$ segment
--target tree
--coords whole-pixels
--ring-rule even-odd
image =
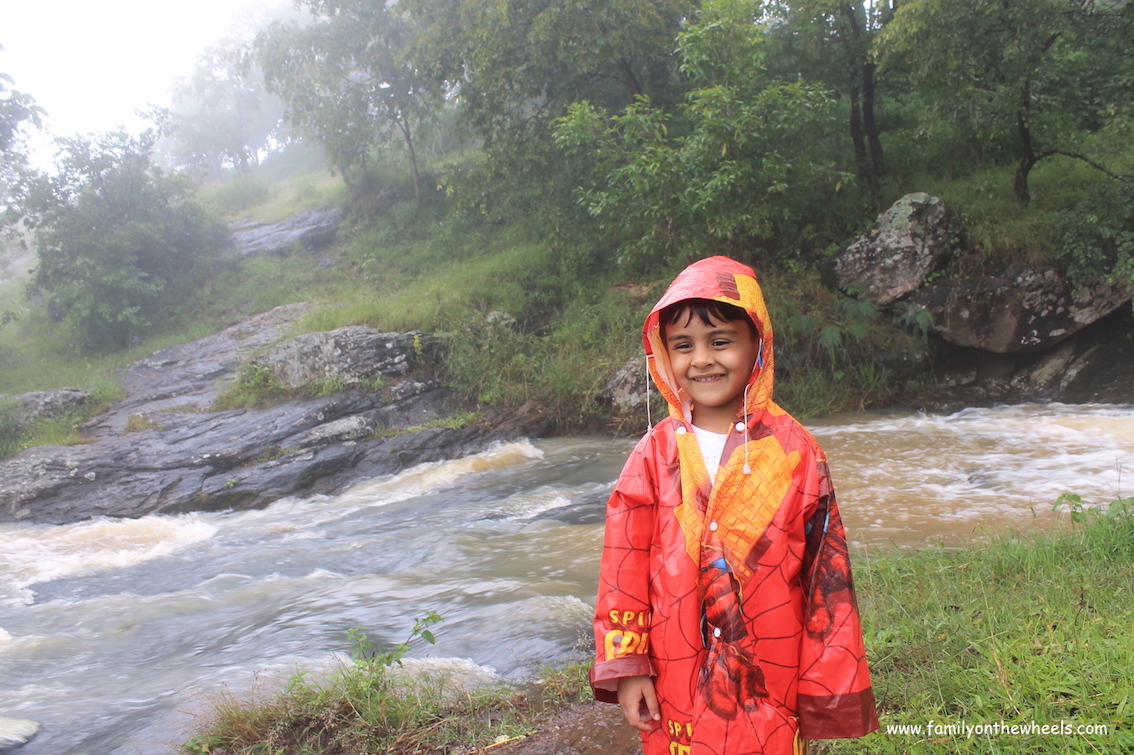
[[[572,104],[584,100],[614,112],[645,94],[658,105],[669,106],[680,99],[673,41],[683,21],[695,12],[697,0],[400,0],[418,27],[417,58],[425,71],[450,92],[463,120],[478,138],[485,162],[469,174],[451,173],[447,185],[467,194],[504,196],[507,201],[495,203],[498,208],[526,206],[543,217],[555,216],[573,205],[573,186],[589,164],[567,162],[553,144],[552,125]]]
[[[119,130],[94,140],[80,137],[58,140],[61,150],[54,176],[32,171],[17,186],[6,218],[9,223],[21,223],[34,233],[38,259],[30,290],[50,294],[52,305],[70,321],[84,346],[98,350],[119,349],[144,332],[163,297],[185,292],[198,278],[209,255],[224,242],[226,230],[219,220],[193,199],[194,186],[184,174],[166,174],[150,161],[155,134],[151,131],[135,138]]]
[[[216,176],[226,167],[246,172],[258,163],[261,155],[280,137],[284,103],[265,91],[262,74],[247,45],[231,40],[208,48],[199,58],[193,74],[175,83],[170,117],[172,137],[176,144],[174,152],[180,165],[204,168]]]
[[[8,199],[8,187],[17,180],[20,172],[26,168],[27,156],[22,133],[25,126],[30,125],[41,129],[44,110],[36,104],[32,96],[12,88],[14,81],[9,75],[0,73],[0,208],[4,207]]]
[[[365,167],[375,146],[398,134],[402,139],[413,176],[415,195],[420,195],[420,168],[414,140],[418,128],[434,114],[442,100],[442,92],[425,77],[410,58],[415,27],[399,7],[365,0],[301,0],[312,12],[313,21],[304,27],[294,22],[275,22],[257,37],[256,48],[269,90],[283,99],[289,121],[301,132],[322,142],[331,160],[348,181],[351,167]]]
[[[785,229],[804,220],[802,209],[815,197],[831,195],[848,176],[839,172],[827,146],[834,121],[834,104],[825,90],[802,81],[786,81],[770,74],[765,60],[767,32],[759,2],[727,0],[706,4],[701,16],[677,38],[682,70],[692,88],[674,117],[643,98],[613,117],[587,102],[574,105],[555,131],[561,144],[587,158],[594,167],[590,183],[579,194],[581,201],[622,243],[624,261],[664,262],[711,253],[738,253],[757,243],[786,238]],[[779,255],[789,253],[777,243]]]
[[[829,86],[843,98],[858,180],[869,192],[873,205],[879,202],[880,182],[886,176],[887,170],[876,111],[878,82],[872,48],[877,34],[892,17],[896,4],[893,0],[852,3],[835,0],[790,0],[770,3],[769,13],[780,21],[773,28],[771,36],[781,45],[770,63],[782,75],[798,73],[808,80]]]
[[[1129,43],[1134,31],[1134,5],[1124,0],[964,0],[942,3],[931,0],[910,0],[902,4],[879,37],[879,53],[887,67],[909,70],[912,85],[930,91],[932,106],[925,119],[948,119],[964,126],[982,151],[1007,150],[1015,155],[1014,194],[1022,204],[1030,202],[1029,174],[1038,161],[1059,154],[1083,160],[1109,173],[1106,168],[1079,151],[1082,136],[1101,129],[1113,105],[1132,102],[1129,86],[1133,69]]]

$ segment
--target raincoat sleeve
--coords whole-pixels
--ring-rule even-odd
[[[657,507],[656,482],[653,466],[647,458],[650,436],[645,436],[630,455],[608,502],[594,623],[596,660],[591,670],[590,681],[597,701],[616,702],[619,678],[656,674],[648,653],[651,615],[649,586],[650,556]]]
[[[860,617],[857,606],[845,534],[826,462],[820,450],[814,469],[813,505],[804,508],[806,544],[801,574],[804,591],[804,634],[802,640],[798,704],[801,735],[807,740],[860,737],[879,727],[867,664]]]

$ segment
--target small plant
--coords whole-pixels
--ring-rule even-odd
[[[144,414],[130,414],[127,419],[123,430],[123,434],[128,434],[151,429],[162,429],[162,427],[148,416]]]
[[[265,365],[253,362],[244,365],[238,371],[234,382],[213,401],[212,411],[222,411],[241,408],[249,408],[263,406],[275,400],[285,398],[290,394],[278,382],[270,369]]]
[[[1103,502],[1096,504],[1085,503],[1079,494],[1069,493],[1064,493],[1053,503],[1053,510],[1057,511],[1062,507],[1066,505],[1073,523],[1084,524],[1095,519],[1114,519],[1122,517],[1134,517],[1134,497],[1117,498],[1109,502]]]
[[[375,664],[379,666],[388,667],[396,664],[400,666],[403,658],[410,648],[413,640],[418,637],[430,644],[436,644],[435,634],[428,628],[444,620],[436,611],[428,610],[423,617],[417,618],[406,640],[394,646],[389,650],[381,653],[375,653],[372,645],[360,628],[354,628],[348,631],[348,636],[352,640],[355,649],[352,655],[356,663],[364,663]]]

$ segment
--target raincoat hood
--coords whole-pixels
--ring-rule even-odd
[[[651,374],[659,390],[669,405],[671,416],[691,422],[690,398],[680,390],[673,374],[660,326],[660,312],[668,306],[688,299],[705,299],[729,304],[744,309],[755,325],[761,344],[754,368],[749,380],[743,412],[751,417],[770,407],[772,402],[774,363],[773,350],[773,329],[761,291],[752,268],[727,257],[713,256],[692,264],[680,273],[648,315],[643,328],[643,340]]]

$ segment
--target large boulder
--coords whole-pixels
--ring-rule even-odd
[[[439,344],[435,339],[416,332],[392,333],[361,326],[348,326],[331,331],[303,334],[272,347],[252,360],[252,364],[265,368],[282,387],[294,389],[322,382],[345,387],[372,385],[381,377],[403,377],[423,362],[431,362],[437,355]]]
[[[334,241],[337,230],[344,217],[342,208],[332,207],[303,211],[277,223],[266,223],[259,221],[244,221],[233,225],[231,229],[231,243],[241,257],[286,253],[297,248],[312,249],[328,245]]]
[[[1000,354],[972,348],[953,347],[946,350],[937,368],[937,386],[935,394],[919,405],[937,410],[952,411],[968,406],[1007,402],[1050,400],[1078,403],[1085,402],[1134,403],[1134,342],[1122,335],[1134,330],[1134,312],[1120,310],[1051,348],[1033,354]]]
[[[857,239],[829,262],[825,274],[834,287],[881,305],[889,304],[916,290],[949,252],[952,235],[947,227],[945,205],[940,199],[923,192],[905,195],[878,218],[870,231]]]
[[[997,274],[963,278],[947,277],[932,281],[907,298],[913,304],[926,308],[933,315],[935,332],[952,344],[1003,354],[1020,354],[1038,351],[1057,344],[1078,331],[1110,314],[1130,300],[1131,294],[1126,282],[1100,279],[1077,286],[1055,268],[1016,263]]]
[[[9,404],[8,419],[18,429],[36,421],[58,417],[82,406],[91,396],[90,390],[83,388],[63,388],[52,390],[31,392],[6,396],[0,395],[0,408],[5,404]]]

